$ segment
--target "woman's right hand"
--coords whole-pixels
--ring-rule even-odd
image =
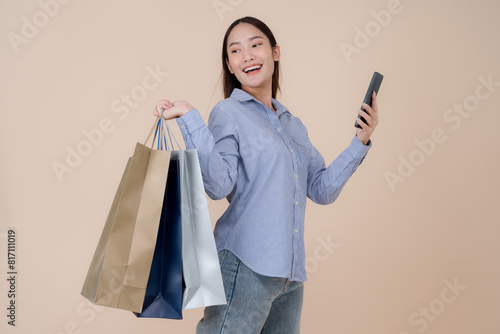
[[[157,103],[152,115],[159,117],[162,113],[161,109],[164,109],[163,113],[163,117],[167,120],[180,117],[194,108],[191,104],[186,101],[179,100],[177,101],[171,102],[167,100],[159,100]]]

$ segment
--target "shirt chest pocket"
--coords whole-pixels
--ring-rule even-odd
[[[292,147],[293,152],[295,155],[299,164],[299,169],[307,174],[307,170],[310,163],[311,155],[306,143],[304,143],[297,139],[292,137],[290,142]]]

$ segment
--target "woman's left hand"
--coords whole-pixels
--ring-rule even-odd
[[[356,135],[359,140],[366,146],[372,134],[379,122],[378,110],[377,103],[377,98],[375,92],[372,92],[372,104],[371,108],[369,105],[363,103],[363,108],[367,111],[358,110],[358,114],[366,120],[367,124],[365,124],[362,120],[358,118],[357,122],[362,128],[356,128]]]

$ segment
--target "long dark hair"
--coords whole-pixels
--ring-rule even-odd
[[[222,54],[222,66],[223,88],[224,98],[228,98],[231,94],[234,88],[241,88],[241,84],[238,80],[235,75],[230,72],[226,62],[228,57],[227,44],[228,37],[233,28],[240,23],[249,23],[256,27],[266,35],[273,49],[277,44],[275,37],[267,25],[263,22],[253,17],[248,16],[235,20],[226,31],[223,41]],[[281,91],[279,83],[279,72],[280,64],[279,66],[279,60],[274,62],[274,70],[272,80],[272,97],[276,98],[277,91]]]

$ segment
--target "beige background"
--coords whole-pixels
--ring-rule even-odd
[[[1,333],[193,333],[202,309],[184,311],[185,320],[139,319],[127,311],[91,306],[79,293],[124,166],[137,141],[143,141],[155,118],[150,113],[159,98],[187,100],[199,109],[206,121],[213,105],[221,99],[219,84],[221,43],[225,30],[236,19],[249,14],[265,21],[273,31],[282,50],[282,94],[277,98],[307,125],[312,141],[329,163],[348,145],[354,133],[353,121],[374,70],[386,75],[379,94],[380,124],[373,136],[373,147],[334,205],[307,204],[306,241],[309,274],[302,318],[302,333],[404,334],[425,333],[500,333],[500,293],[499,158],[500,86],[482,87],[480,77],[500,83],[499,2],[494,0],[466,1],[395,0],[355,1],[240,0],[142,1],[1,1],[0,6],[0,55],[1,160],[0,239],[1,246]],[[17,228],[17,327],[7,326],[6,229]],[[88,149],[86,156],[58,179],[52,165],[65,163],[68,149]],[[98,128],[101,122],[109,122],[106,134],[88,148],[84,132]],[[156,81],[149,79],[149,90],[141,87],[148,68],[166,73]],[[226,207],[225,201],[209,202],[213,223]],[[446,110],[465,103],[473,111],[465,118]],[[136,104],[125,113],[121,95],[136,95]],[[380,25],[373,14],[390,9],[394,13]],[[358,52],[346,58],[340,45],[359,46]],[[433,149],[429,143],[433,132],[441,132]],[[368,41],[356,35],[366,28],[371,36]],[[414,170],[403,167],[402,159],[414,161]],[[427,156],[414,141],[426,141]],[[405,174],[392,184],[385,177]],[[459,284],[458,290],[449,290],[446,284]],[[35,21],[35,30],[26,28]]]

